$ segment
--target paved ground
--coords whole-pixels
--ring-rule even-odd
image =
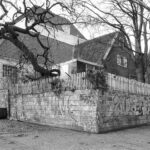
[[[82,132],[78,132],[70,130],[63,129],[44,126],[40,126],[33,124],[26,123],[14,121],[4,120],[0,120],[0,150],[149,150],[150,148],[150,125],[136,128],[128,129],[120,131],[107,133],[103,134],[91,134]]]

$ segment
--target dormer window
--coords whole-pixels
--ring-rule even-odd
[[[117,57],[117,65],[127,68],[127,58],[118,54]]]

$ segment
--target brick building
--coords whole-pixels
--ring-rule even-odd
[[[73,58],[77,60],[74,66],[77,66],[77,72],[80,72],[88,70],[86,69],[91,69],[103,66],[107,72],[118,75],[123,76],[129,78],[135,78],[135,66],[133,56],[134,58],[133,53],[128,47],[128,45],[123,35],[122,36],[120,32],[112,32],[114,33],[107,34],[91,40],[89,40],[80,44],[75,46],[74,56],[75,57]]]

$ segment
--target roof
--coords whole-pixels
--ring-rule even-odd
[[[48,23],[46,24],[52,27],[53,22],[55,24],[56,24],[55,28],[59,30],[64,31],[62,27],[62,25],[70,26],[70,34],[74,36],[77,36],[82,39],[86,39],[76,27],[66,18],[60,15],[56,15],[55,13],[51,12],[49,12],[45,17],[45,18],[50,19],[51,23],[52,24]],[[36,14],[41,13],[45,10],[44,8],[37,6],[33,6],[35,7],[30,8],[35,11],[36,8]],[[16,18],[16,23],[23,19],[24,18],[23,14],[22,16],[19,16],[17,20]],[[31,14],[30,16],[32,16]]]
[[[112,46],[113,38],[114,40],[117,32],[112,32],[114,33],[107,34],[91,40],[89,40],[76,46],[75,49],[74,54],[74,58],[79,59],[77,58],[85,60],[99,64],[102,64],[102,60],[104,56]]]
[[[56,64],[67,61],[72,59],[72,54],[73,46],[70,45],[59,41],[53,40],[55,39],[48,38],[44,36],[41,35],[40,38],[41,39],[43,43],[47,42],[47,38],[50,45],[49,58],[51,58],[51,55],[53,59],[55,64]],[[0,58],[4,59],[5,58],[13,59],[18,60],[19,60],[20,56],[21,55],[23,54],[14,44],[7,40],[3,40],[3,41],[0,46]],[[20,34],[19,38],[23,41],[28,48],[36,55],[38,54],[42,54],[43,51],[40,45],[35,38],[31,37],[31,36],[24,34]],[[38,62],[42,64],[43,62],[42,57],[39,57]]]

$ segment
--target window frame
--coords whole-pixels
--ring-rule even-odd
[[[17,69],[17,67],[15,66],[4,64],[3,65],[3,69],[2,67],[3,71],[2,69],[3,73],[3,77],[9,78],[13,83],[16,83],[18,78]]]
[[[126,57],[119,54],[117,54],[117,65],[122,67],[127,68],[128,66],[128,59]]]

